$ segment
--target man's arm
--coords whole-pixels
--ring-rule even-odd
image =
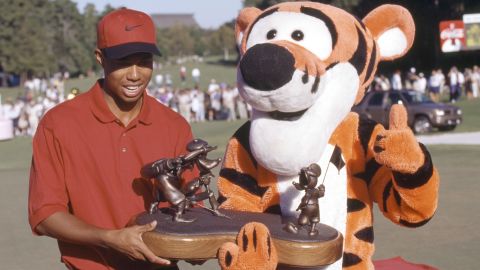
[[[34,233],[47,235],[60,240],[73,243],[108,247],[119,251],[130,257],[159,264],[170,264],[167,260],[156,257],[144,244],[141,237],[144,232],[153,230],[156,224],[150,224],[142,226],[134,226],[117,230],[105,230],[86,223],[68,212],[68,197],[65,184],[63,165],[63,147],[55,135],[48,115],[45,115],[38,128],[33,143],[33,155],[30,179],[28,211],[29,209],[29,222]]]
[[[136,225],[116,230],[109,230],[98,228],[84,222],[78,218],[66,212],[57,212],[44,219],[36,228],[36,232],[64,241],[79,244],[99,246],[112,248],[124,254],[133,259],[147,261],[157,264],[164,265],[170,264],[170,261],[159,257],[152,253],[144,243],[142,239],[142,234],[146,232],[154,230],[156,226],[156,221],[145,225]]]

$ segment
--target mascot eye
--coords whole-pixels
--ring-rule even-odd
[[[300,41],[304,39],[304,34],[303,32],[299,30],[295,30],[291,35],[292,38],[297,41]]]
[[[277,30],[273,29],[271,30],[267,33],[267,39],[270,40],[276,37],[277,33]]]
[[[333,42],[332,34],[324,21],[313,16],[310,16],[302,13],[278,11],[263,17],[256,22],[252,27],[250,31],[247,35],[246,46],[247,50],[255,45],[275,41],[282,41],[293,42],[311,52],[321,60],[325,60],[331,55],[333,48]]]

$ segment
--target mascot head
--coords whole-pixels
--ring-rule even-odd
[[[373,79],[379,61],[395,59],[405,54],[412,45],[415,29],[412,17],[406,9],[396,5],[383,5],[370,12],[362,21],[343,10],[328,5],[311,2],[285,2],[263,10],[249,7],[241,10],[236,22],[236,38],[241,55],[237,73],[237,80],[241,96],[253,107],[252,123],[250,133],[250,144],[253,155],[261,165],[280,175],[295,175],[304,167],[319,160],[328,141],[335,129],[346,116],[353,105],[361,100],[366,89]]]

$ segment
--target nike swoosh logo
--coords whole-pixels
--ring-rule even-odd
[[[126,25],[125,27],[125,31],[130,31],[134,30],[134,29],[139,27],[143,25],[144,24],[140,24],[136,25]]]

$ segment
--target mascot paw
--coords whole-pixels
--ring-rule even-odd
[[[229,242],[222,245],[218,252],[218,259],[222,270],[272,270],[276,269],[278,259],[275,247],[270,236],[269,231],[265,225],[256,222],[252,222],[243,226],[237,236],[236,244]]]
[[[413,133],[407,123],[407,113],[404,106],[396,104],[392,106],[390,114],[390,129],[378,133],[374,147],[375,158],[378,163],[386,166],[397,172],[413,174],[423,165],[425,157]]]

